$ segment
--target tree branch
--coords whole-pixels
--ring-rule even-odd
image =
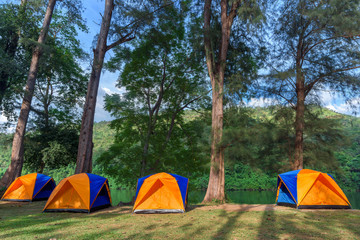
[[[322,75],[318,77],[318,78],[314,80],[305,87],[305,97],[307,96],[310,91],[311,91],[315,84],[321,80],[322,79],[335,73],[340,72],[356,69],[360,68],[360,66],[354,66],[356,67],[351,67],[342,69],[338,69]]]
[[[106,51],[107,51],[125,42],[127,42],[133,40],[135,37],[136,36],[130,37],[131,34],[135,32],[135,29],[123,37],[119,39],[113,43],[107,46],[106,47]]]
[[[304,56],[315,47],[324,42],[330,40],[338,38],[351,38],[360,37],[360,35],[348,35],[350,36],[344,35],[340,35],[342,36],[336,36],[324,39],[323,39],[312,45],[312,46],[305,50],[304,55]]]

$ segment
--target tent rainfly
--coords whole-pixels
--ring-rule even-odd
[[[48,200],[44,208],[43,212],[84,212],[89,213],[95,210],[111,206],[111,198],[108,180],[105,178],[94,174],[86,173],[82,173],[73,175],[62,180],[54,190]]]
[[[350,203],[341,189],[337,184],[331,175],[313,170],[305,169],[301,170],[297,170],[284,173],[278,175],[276,204],[295,207],[300,209],[307,208],[315,208],[313,209],[328,208],[336,209],[343,208],[351,208]]]
[[[1,199],[1,200],[6,201],[26,201],[43,200],[48,198],[52,192],[56,185],[54,180],[50,177],[42,174],[36,173],[32,173],[22,176],[18,177],[8,188]]]
[[[151,175],[138,179],[136,194],[135,198],[135,202],[133,210],[134,213],[181,213],[185,212],[187,202],[188,180],[187,178],[178,175],[165,173],[159,173],[157,174]]]

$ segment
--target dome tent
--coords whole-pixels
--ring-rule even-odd
[[[184,177],[178,175],[165,173],[160,173],[151,175],[138,179],[137,188],[135,198],[135,202],[133,210],[134,213],[175,213],[179,212],[181,213],[185,212],[187,202],[188,186],[188,179]]]
[[[50,177],[43,174],[37,173],[32,173],[22,176],[21,176],[14,180],[12,184],[8,187],[1,200],[6,201],[26,201],[43,200],[48,198],[56,185],[54,180]]]
[[[82,173],[73,175],[62,180],[54,190],[47,202],[44,208],[43,212],[85,212],[89,213],[95,210],[111,206],[111,198],[108,180],[105,178],[94,174],[86,173]]]
[[[295,207],[300,209],[307,208],[351,208],[350,203],[341,189],[334,180],[331,175],[313,170],[304,169],[302,170],[297,170],[284,173],[278,175],[277,194],[276,201],[277,205],[282,205]]]

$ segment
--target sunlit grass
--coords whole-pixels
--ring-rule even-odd
[[[157,214],[141,215],[131,214],[131,207],[113,207],[89,214],[73,213],[41,213],[45,202],[23,203],[16,203],[0,202],[0,239],[48,239],[52,238],[61,239],[233,239],[356,239],[360,239],[360,210],[335,210],[307,211],[288,208],[278,208],[274,211],[251,211],[257,209],[250,206],[244,211],[229,211],[210,206],[203,207],[199,206],[191,206],[185,214]],[[271,206],[265,209],[273,209]]]

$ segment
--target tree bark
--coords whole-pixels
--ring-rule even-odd
[[[226,201],[225,200],[225,184],[224,161],[224,148],[221,147],[223,124],[223,82],[217,81],[219,77],[211,80],[213,88],[212,97],[212,128],[211,159],[211,165],[209,179],[208,187],[203,202],[210,202],[214,200],[222,202]]]
[[[17,125],[16,130],[13,141],[12,149],[11,162],[0,182],[0,188],[4,187],[8,187],[15,179],[21,175],[22,168],[23,164],[23,160],[24,146],[23,146],[25,131],[26,133],[26,126],[30,110],[32,98],[33,96],[40,56],[42,51],[41,46],[45,41],[47,35],[51,20],[53,11],[57,0],[49,0],[43,24],[43,26],[38,39],[38,44],[35,48],[33,52],[30,68],[29,72],[24,96]]]
[[[294,156],[293,169],[296,170],[303,169],[303,135],[305,124],[304,116],[305,108],[305,83],[304,74],[302,73],[300,68],[297,68],[296,79],[296,89],[297,97],[296,114],[295,127],[296,131],[295,142],[295,152]]]
[[[217,63],[215,59],[210,37],[211,5],[211,0],[206,0],[204,8],[204,41],[207,65],[212,87],[212,132],[211,155],[211,163],[208,187],[203,202],[209,202],[214,201],[225,202],[225,182],[224,159],[224,149],[221,145],[223,130],[223,90],[226,61],[232,25],[233,21],[236,16],[236,11],[240,1],[235,1],[231,4],[231,8],[228,14],[228,0],[221,0],[221,41]]]
[[[103,66],[105,54],[107,50],[107,40],[112,16],[112,12],[114,8],[114,4],[113,0],[105,0],[105,8],[100,31],[96,47],[94,50],[94,57],[91,75],[88,85],[86,100],[83,113],[82,119],[81,130],[79,140],[77,159],[75,173],[92,173],[92,156],[93,144],[92,140],[93,136],[93,127],[95,110],[98,90],[101,72]]]
[[[102,20],[100,31],[96,47],[94,50],[94,57],[91,76],[89,80],[86,99],[82,119],[81,129],[80,133],[76,166],[75,173],[92,173],[92,156],[93,144],[92,140],[93,134],[93,127],[97,95],[101,72],[103,65],[106,52],[111,49],[123,43],[135,39],[131,35],[136,32],[133,30],[128,32],[124,35],[120,34],[122,37],[111,44],[107,45],[107,40],[111,22],[112,14],[114,7],[114,0],[106,0],[104,14]]]

